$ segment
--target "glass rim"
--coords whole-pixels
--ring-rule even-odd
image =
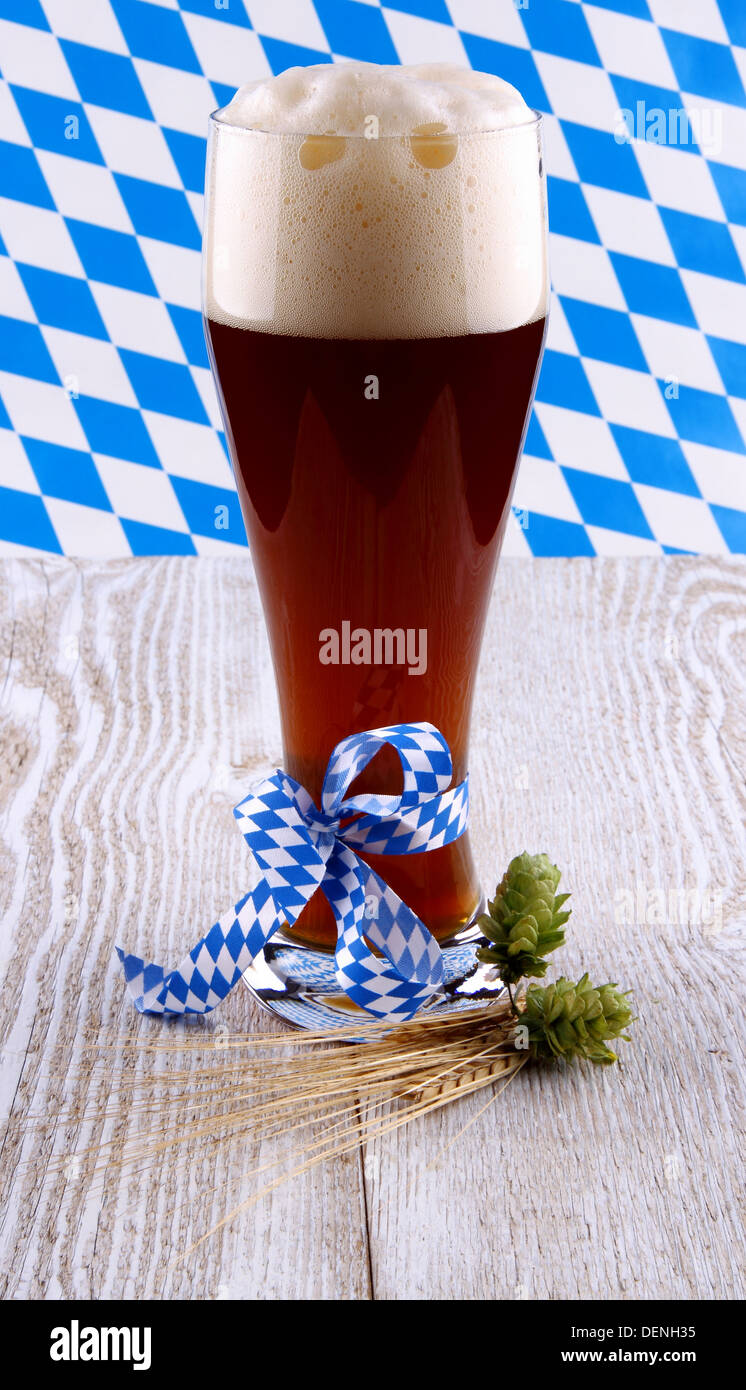
[[[228,108],[224,106],[213,110],[209,116],[209,128],[227,129],[248,136],[258,136],[284,140],[335,138],[374,144],[380,140],[406,140],[414,137],[420,140],[436,140],[451,137],[461,140],[471,141],[479,138],[507,136],[513,132],[541,128],[545,114],[533,107],[528,108],[531,114],[530,118],[511,125],[501,126],[483,130],[452,131],[446,130],[434,136],[418,135],[413,132],[392,132],[373,137],[360,133],[348,135],[315,131],[279,131],[239,125],[233,122],[221,119],[221,113]]]

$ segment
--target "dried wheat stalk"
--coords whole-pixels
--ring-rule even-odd
[[[69,1151],[49,1164],[50,1176],[66,1168],[73,1157],[95,1187],[110,1183],[116,1171],[147,1172],[164,1159],[189,1163],[201,1145],[291,1138],[291,1164],[275,1157],[245,1174],[261,1181],[257,1191],[210,1230],[209,1235],[276,1187],[326,1160],[337,1158],[453,1101],[500,1082],[496,1096],[524,1064],[527,1054],[514,1049],[515,1020],[506,999],[485,1006],[446,1017],[418,1018],[395,1029],[375,1022],[354,1023],[339,1033],[292,1033],[235,1037],[185,1033],[161,1035],[157,1040],[102,1040],[87,1046],[95,1063],[119,1068],[118,1083],[108,1086],[106,1104],[83,1103],[56,1117],[56,1124],[92,1130],[95,1139],[72,1156]],[[121,1064],[134,1056],[136,1074],[130,1077]]]

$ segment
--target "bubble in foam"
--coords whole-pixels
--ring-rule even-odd
[[[218,116],[212,132],[206,241],[206,306],[211,317],[263,331],[317,337],[427,337],[507,329],[533,320],[546,312],[545,220],[536,119],[514,87],[496,77],[449,65],[386,68],[370,64],[346,63],[290,70],[273,79],[245,86]]]
[[[328,134],[323,136],[311,135],[306,136],[298,152],[299,162],[304,169],[315,170],[344,157],[346,141],[343,137]]]
[[[458,135],[449,132],[444,122],[426,122],[414,128],[410,137],[410,147],[415,160],[426,170],[445,168],[456,156],[458,149]]]

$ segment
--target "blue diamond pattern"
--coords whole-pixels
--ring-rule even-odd
[[[559,6],[552,0],[530,0],[523,10],[521,16],[531,47],[537,50],[592,65],[601,65],[599,56],[580,5]]]
[[[724,44],[663,28],[661,32],[681,89],[728,103],[746,106],[746,94],[730,47]]]
[[[716,264],[720,276],[741,283],[746,283],[746,276],[731,235],[724,223],[672,209],[661,208],[661,216],[678,263],[680,267],[709,274]]]
[[[316,0],[315,8],[328,39],[332,52],[343,57],[381,63],[398,63],[398,55],[383,15],[377,7],[359,4],[356,0]]]
[[[628,314],[621,311],[562,296],[561,301],[575,340],[582,356],[600,360],[639,370],[646,371],[645,360]]]
[[[617,74],[612,74],[611,81],[621,109],[633,115],[632,135],[656,143],[665,142],[671,130],[675,129],[675,138],[681,144],[689,148],[697,148],[697,142],[686,112],[681,96],[678,92]],[[649,117],[640,125],[637,120],[638,103],[642,103],[642,109]],[[672,127],[672,120],[677,123]]]
[[[708,337],[709,344],[728,394],[734,396],[746,398],[746,345],[723,339]]]
[[[666,403],[680,439],[718,447],[726,450],[746,453],[746,449],[729,404],[724,397],[680,384],[678,397],[667,398]]]
[[[146,294],[157,295],[157,291],[135,236],[67,217],[66,224],[86,274],[90,280],[102,282]]]
[[[630,311],[652,316],[666,321],[696,328],[697,322],[678,272],[672,267],[660,265],[635,256],[611,252],[612,263]]]
[[[44,30],[48,30],[49,26],[39,0],[0,0],[0,18],[13,21]]]
[[[184,419],[207,424],[208,419],[193,379],[187,367],[179,363],[170,362],[129,350],[120,349],[120,355],[138,399],[143,408]]]
[[[207,145],[206,139],[187,133],[164,128],[164,135],[183,183],[186,190],[202,194],[204,187],[204,181]]]
[[[247,544],[237,498],[235,492],[214,487],[189,479],[174,477],[173,486],[192,534],[212,537],[216,535],[239,544]]]
[[[701,495],[684,455],[680,444],[677,440],[614,424],[611,428],[614,438],[632,481],[662,488],[678,493],[697,497]]]
[[[34,324],[12,318],[0,316],[0,370],[22,374],[36,380],[58,384],[59,378],[39,328]]]
[[[181,15],[176,11],[147,3],[143,0],[111,0],[112,7],[133,56],[192,72],[200,73],[201,68]]]
[[[133,555],[138,556],[159,555],[165,553],[173,554],[192,555],[196,553],[192,539],[189,535],[168,531],[163,528],[123,518],[122,525]]]
[[[582,182],[642,197],[646,195],[645,183],[632,148],[626,143],[618,141],[613,133],[594,129],[572,122],[566,121],[561,124]]]
[[[746,174],[743,170],[709,160],[709,168],[715,183],[726,216],[729,222],[746,226]]]
[[[89,453],[30,438],[23,438],[24,447],[42,492],[47,496],[83,504],[87,506],[110,511],[111,507],[97,470]]]
[[[598,244],[600,239],[582,191],[580,185],[570,180],[548,175],[548,199],[552,212],[552,229],[555,233]]]
[[[92,451],[104,454],[115,454],[118,458],[158,468],[161,466],[157,453],[140,411],[123,405],[81,395],[74,403],[78,417]]]
[[[94,338],[109,339],[90,289],[86,280],[17,262],[19,274],[38,319],[39,323],[67,329]]]
[[[152,113],[131,59],[122,55],[104,52],[88,45],[61,39],[61,47],[78,88],[83,101],[152,120]]]
[[[522,93],[529,105],[541,111],[549,111],[551,107],[532,54],[528,50],[464,32],[461,37],[471,66],[477,70],[495,73],[513,83]]]
[[[36,155],[32,149],[3,140],[0,144],[0,196],[46,208],[54,209],[55,205],[41,171]]]
[[[135,177],[118,174],[115,179],[131,218],[136,234],[199,250],[201,245],[199,229],[184,191],[163,187]]]
[[[577,410],[589,414],[600,414],[594,395],[580,359],[563,352],[546,349],[536,397],[540,402]]]
[[[603,526],[610,515],[614,517],[615,529],[628,534],[652,539],[652,533],[631,484],[585,472],[564,467],[562,471],[573,495],[587,523],[594,526]]]
[[[19,86],[13,85],[10,90],[33,143],[38,148],[51,151],[84,161],[103,163],[103,159],[84,109],[80,103]]]
[[[136,554],[203,553],[216,542],[245,545],[198,312],[205,134],[189,103],[199,88],[219,106],[231,98],[238,51],[248,80],[298,64],[346,59],[430,62],[461,51],[474,67],[501,73],[552,120],[546,151],[552,249],[558,295],[505,546],[515,554],[652,553],[690,553],[698,515],[703,547],[746,552],[746,472],[734,464],[746,451],[746,8],[741,0],[713,0],[697,35],[683,10],[636,0],[539,0],[448,5],[448,0],[297,0],[291,25],[282,7],[237,0],[218,8],[212,0],[97,0],[98,21],[87,29],[71,7],[34,0],[0,0],[0,69],[3,75],[0,185],[0,546],[85,554],[86,536],[128,496],[120,543]],[[169,488],[135,485],[138,465],[146,482],[165,469]],[[30,464],[27,476],[3,465],[21,449]],[[698,120],[709,114],[722,122],[709,143]],[[646,117],[625,140],[622,111]],[[175,97],[152,109],[169,73]],[[68,534],[65,507],[89,521]],[[69,422],[52,438],[50,419]],[[602,80],[610,100],[598,103]]]
[[[746,554],[746,514],[741,510],[736,510],[713,504],[712,511],[729,548],[733,553]]]
[[[43,501],[40,496],[23,491],[10,489],[0,486],[0,538],[18,545],[23,545],[60,554],[61,548]]]

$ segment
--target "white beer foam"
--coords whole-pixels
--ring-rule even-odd
[[[342,136],[365,135],[367,117],[376,115],[382,134],[408,134],[415,125],[441,121],[453,132],[485,131],[521,124],[531,119],[532,113],[517,89],[499,77],[446,63],[411,66],[381,66],[373,63],[345,62],[293,68],[275,77],[245,84],[221,112],[220,119],[238,126],[277,132],[322,135],[331,130]]]
[[[540,150],[534,114],[514,87],[497,77],[448,64],[384,67],[360,62],[291,69],[272,79],[244,86],[218,116],[213,130],[206,220],[205,301],[209,317],[234,325],[279,334],[326,338],[416,338],[506,330],[543,317],[547,306],[544,188],[539,173]]]

